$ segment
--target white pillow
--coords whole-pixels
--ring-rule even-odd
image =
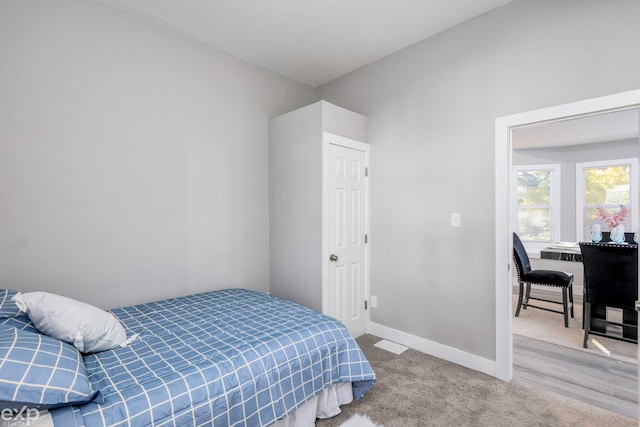
[[[17,293],[12,299],[21,311],[26,312],[33,323],[42,333],[57,339],[73,344],[80,352],[87,353],[104,351],[128,344],[125,330],[113,314],[91,305],[65,297],[45,292],[32,292],[28,293]]]

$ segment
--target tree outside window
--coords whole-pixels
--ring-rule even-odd
[[[552,171],[548,170],[518,170],[517,175],[518,182],[517,189],[518,215],[517,219],[518,223],[518,234],[523,241],[538,242],[551,242],[551,187]]]
[[[621,205],[631,208],[630,203],[631,199],[630,194],[630,165],[619,165],[621,166],[599,167],[585,168],[584,172],[585,184],[584,188],[585,194],[585,201],[584,212],[587,226],[590,229],[593,223],[602,224],[603,231],[609,231],[605,224],[598,218],[598,207],[603,206],[608,212],[612,214],[618,211]],[[630,229],[630,217],[627,217],[624,222],[625,229]]]
[[[583,163],[577,165],[577,183],[578,205],[578,236],[588,237],[593,224],[600,224],[602,231],[610,231],[607,226],[598,216],[598,207],[603,206],[611,215],[619,211],[621,205],[629,209],[630,215],[625,219],[623,224],[626,230],[631,231],[637,221],[637,203],[634,193],[635,189],[634,178],[637,174],[637,159],[624,159],[615,161]]]
[[[517,232],[531,256],[536,254],[542,248],[559,239],[560,233],[560,165],[556,164],[546,165],[522,165],[514,166],[514,205],[512,229]]]

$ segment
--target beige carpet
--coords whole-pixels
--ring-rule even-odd
[[[532,308],[521,310],[519,317],[512,317],[512,329],[515,334],[599,355],[637,364],[638,360],[637,353],[637,344],[629,343],[622,341],[594,335],[590,335],[589,346],[586,350],[583,346],[584,332],[581,326],[582,322],[582,305],[574,305],[574,318],[569,318],[569,328],[564,327],[563,315]],[[562,306],[535,301],[534,304],[556,309]],[[514,295],[513,304],[513,311],[515,312],[518,297]]]
[[[342,406],[343,413],[330,419],[317,421],[316,427],[337,427],[357,413],[366,414],[374,423],[389,427],[455,426],[484,427],[528,427],[537,426],[559,427],[566,426],[595,427],[638,426],[637,421],[626,417],[548,392],[528,387],[519,383],[502,381],[488,375],[410,349],[399,355],[374,346],[380,339],[371,335],[365,335],[356,339],[373,367],[378,379],[372,390],[358,402]]]

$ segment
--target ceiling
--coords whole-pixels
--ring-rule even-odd
[[[513,1],[508,0],[118,0],[100,0],[106,3],[153,20],[214,47],[303,83],[316,87],[340,76],[451,27]]]
[[[513,149],[521,149],[551,147],[560,147],[621,140],[634,138],[638,139],[640,126],[640,111],[636,108],[625,110],[598,114],[584,117],[545,123],[514,129],[512,135]]]
[[[426,38],[494,9],[510,3],[515,0],[173,0],[98,0],[105,3],[146,18],[233,55],[314,87],[320,85]],[[514,149],[569,146],[634,138],[638,138],[639,120],[638,108],[535,125],[514,129]]]

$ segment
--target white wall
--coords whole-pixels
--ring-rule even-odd
[[[223,287],[246,287],[266,291],[269,285],[268,174],[267,146],[269,118],[315,101],[314,89],[210,48],[157,25],[93,1],[79,0],[0,0],[0,287],[21,290],[50,290],[108,308]]]
[[[494,123],[495,117],[640,88],[640,58],[638,54],[640,3],[634,0],[570,0],[556,1],[520,0],[481,16],[319,87],[319,97],[369,116],[371,153],[371,292],[378,297],[378,308],[372,310],[371,321],[495,361],[495,240]],[[462,228],[450,228],[450,212],[462,213]]]
[[[322,101],[274,118],[269,123],[269,167],[270,229],[270,290],[273,295],[293,301],[321,311],[322,307],[322,132],[323,113]]]
[[[323,163],[324,143],[323,131],[363,142],[367,140],[368,118],[323,101],[319,102],[274,118],[269,123],[269,177],[270,217],[270,290],[273,295],[293,301],[325,313],[333,313],[332,309],[323,305],[323,284],[327,282],[326,272],[329,254],[324,254],[323,229],[323,210],[323,172],[328,166]]]

